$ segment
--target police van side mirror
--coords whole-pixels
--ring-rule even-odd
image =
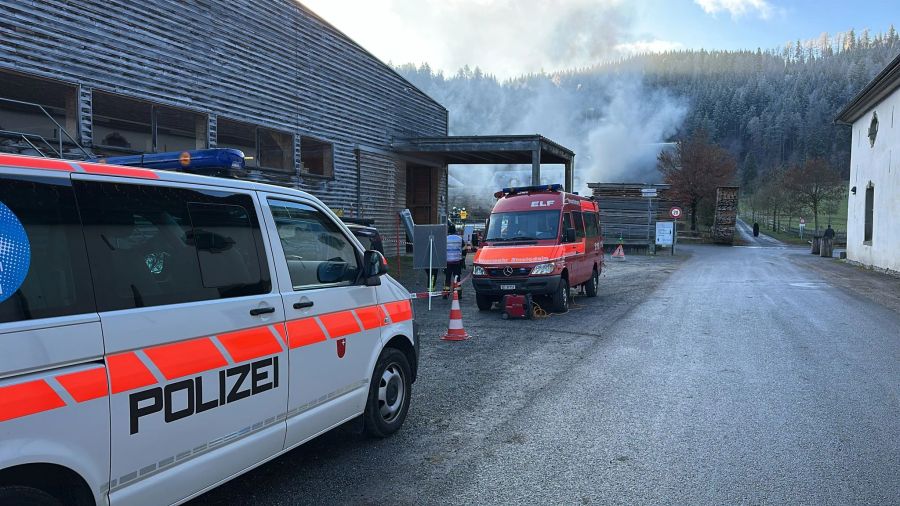
[[[363,280],[366,286],[377,286],[381,284],[379,277],[387,273],[387,262],[385,258],[380,252],[373,250],[368,250],[364,252],[363,265]]]
[[[576,232],[574,228],[565,228],[563,236],[563,242],[568,243],[575,242],[576,238]]]

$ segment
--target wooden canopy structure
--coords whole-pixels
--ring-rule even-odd
[[[574,159],[574,152],[540,135],[495,135],[493,136],[454,136],[403,138],[397,139],[392,143],[392,150],[403,155],[433,160],[440,163],[477,165],[486,164],[532,164],[532,185],[540,185],[540,169],[542,164],[561,164],[565,166],[565,174],[564,189],[569,192],[573,191]]]

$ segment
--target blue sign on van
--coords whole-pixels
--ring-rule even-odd
[[[12,211],[0,201],[0,302],[4,301],[15,293],[23,283],[29,270],[31,253],[29,240],[22,224]]]

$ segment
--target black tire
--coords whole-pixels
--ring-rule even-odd
[[[367,405],[363,416],[365,430],[368,435],[373,437],[382,438],[389,436],[399,430],[404,422],[407,415],[411,396],[411,369],[405,354],[396,348],[385,348],[377,361],[370,384]]]
[[[591,278],[584,284],[585,290],[585,294],[589,297],[596,297],[598,292],[599,278],[599,274],[596,268],[594,268],[592,274]]]
[[[564,313],[568,311],[569,299],[569,284],[567,278],[562,278],[557,290],[551,297],[551,302],[554,312],[560,313]]]
[[[63,504],[60,500],[48,493],[36,488],[24,486],[2,486],[0,489],[0,504],[7,506],[62,506]]]
[[[476,302],[477,306],[480,311],[488,311],[492,309],[493,304],[493,300],[489,296],[476,293]]]

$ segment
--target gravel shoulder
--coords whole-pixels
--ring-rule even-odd
[[[608,261],[601,277],[600,290],[596,298],[576,297],[570,313],[537,320],[502,321],[499,310],[478,312],[470,283],[462,298],[463,322],[472,339],[460,343],[439,340],[447,328],[450,302],[439,298],[432,300],[432,311],[427,311],[427,300],[414,301],[415,316],[421,327],[421,353],[419,377],[413,388],[413,402],[404,428],[391,438],[376,441],[358,436],[351,425],[338,428],[261,467],[198,498],[190,504],[232,504],[236,502],[260,504],[421,504],[453,502],[454,497],[465,497],[461,492],[478,483],[472,469],[483,466],[503,466],[498,456],[520,447],[527,437],[516,425],[538,402],[564,382],[569,370],[607,344],[606,330],[642,302],[690,256],[686,252],[674,256],[630,256],[623,262]],[[407,274],[402,280],[411,290],[421,290],[425,276],[413,279]]]

